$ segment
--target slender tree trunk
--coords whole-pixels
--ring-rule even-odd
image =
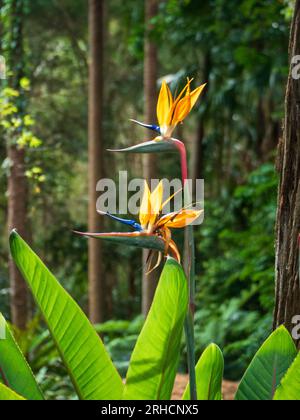
[[[25,174],[25,150],[20,148],[13,144],[12,139],[8,139],[7,151],[10,164],[10,173],[8,179],[8,228],[9,232],[15,228],[25,239],[29,239],[27,233],[28,222],[27,214],[28,196],[27,180]],[[24,4],[23,0],[13,0],[11,7],[11,39],[9,52],[9,67],[13,74],[11,81],[11,86],[18,90],[20,86],[20,82],[24,74],[25,61],[24,57],[23,40],[23,35]],[[28,317],[28,295],[25,283],[21,275],[12,260],[10,258],[9,265],[9,272],[11,288],[11,307],[12,321],[19,329],[25,329]],[[24,98],[20,96],[18,105],[19,113],[24,113]]]
[[[292,321],[294,316],[300,315],[300,291],[298,267],[298,246],[297,242],[300,231],[300,104],[300,79],[296,80],[292,75],[293,66],[291,66],[286,95],[286,114],[285,118],[283,139],[280,144],[278,160],[280,173],[280,180],[278,202],[277,227],[276,256],[276,302],[274,322],[274,327],[285,324],[290,331],[293,327]],[[290,60],[295,56],[300,54],[300,0],[296,1],[294,16],[292,26],[290,44]]]
[[[94,232],[100,232],[103,228],[102,218],[96,213],[96,204],[97,198],[96,187],[97,183],[103,176],[103,139],[102,130],[103,108],[103,60],[104,56],[103,51],[104,47],[103,32],[104,0],[89,0],[89,31],[90,53],[89,86],[89,189],[89,210],[88,221],[89,231]],[[92,239],[89,242],[89,313],[91,321],[95,323],[103,322],[105,315],[105,282],[103,274],[102,246],[101,241]]]
[[[157,48],[155,44],[151,39],[151,31],[152,27],[151,23],[151,19],[157,15],[158,9],[158,0],[145,0],[145,25],[146,29],[145,40],[144,79],[145,105],[145,121],[153,124],[156,120],[157,87],[157,69],[158,65]],[[156,270],[148,276],[144,274],[143,278],[142,297],[142,311],[145,316],[148,312],[152,303],[158,280],[158,272]],[[158,179],[157,171],[156,158],[154,154],[144,155],[144,178],[151,182],[151,179]],[[148,252],[144,250],[143,255],[143,264],[145,267]]]
[[[10,146],[8,149],[8,157],[11,163],[10,173],[8,180],[8,227],[9,233],[14,227],[25,240],[28,240],[27,229],[27,180],[25,176],[25,166],[24,162],[25,154],[24,150],[19,150],[14,146]],[[11,258],[10,257],[9,266],[9,272],[11,288],[11,309],[12,321],[14,325],[21,329],[25,329],[28,318],[28,294],[26,285],[23,278]]]

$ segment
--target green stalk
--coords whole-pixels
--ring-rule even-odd
[[[187,276],[189,287],[189,305],[187,317],[185,323],[185,330],[187,345],[188,361],[189,369],[190,391],[190,400],[197,400],[197,393],[196,376],[195,367],[196,363],[195,358],[195,350],[194,327],[195,299],[195,254],[194,243],[193,226],[187,226],[185,233],[185,243],[184,262],[185,260],[184,268]]]
[[[195,364],[196,366],[195,356],[194,322],[195,304],[195,248],[194,241],[193,226],[188,226],[185,230],[184,262],[184,268],[188,280],[189,292],[189,302],[188,313],[185,322],[185,330],[187,349],[187,356],[189,373],[190,393],[190,400],[197,400],[197,393]],[[187,183],[188,179],[188,170],[186,150],[185,146],[180,140],[175,140],[177,148],[179,151],[181,159],[182,183],[183,183],[184,193],[187,197],[189,203],[191,199],[191,194]]]
[[[190,393],[190,400],[195,401],[197,400],[196,373],[195,368],[195,353],[194,348],[195,344],[194,339],[194,320],[193,313],[189,310],[186,318],[184,326],[186,339],[187,349],[187,356],[189,373]]]

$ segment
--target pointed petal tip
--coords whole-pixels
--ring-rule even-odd
[[[9,236],[9,240],[10,242],[14,240],[14,238],[18,237],[19,236],[18,232],[16,228],[15,228],[13,229],[12,229]]]
[[[129,121],[136,124],[141,125],[142,123],[137,120],[131,118],[130,120],[129,118]]]
[[[130,121],[144,128],[148,129],[152,131],[154,131],[160,134],[161,132],[161,130],[159,126],[152,124],[147,124],[134,119],[130,119]]]
[[[81,236],[85,236],[85,233],[74,230],[70,231],[74,234],[80,235]]]

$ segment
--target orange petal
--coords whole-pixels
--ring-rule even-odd
[[[190,95],[187,95],[179,102],[175,110],[172,122],[173,125],[177,124],[181,122],[187,117],[190,112],[191,108],[191,99]]]
[[[170,229],[165,227],[163,230],[162,235],[165,242],[165,255],[167,255],[169,246],[171,239],[171,233]]]
[[[145,180],[144,189],[143,198],[142,198],[139,216],[140,223],[144,230],[146,228],[150,218],[151,214],[151,204],[150,200],[151,196],[148,184]]]
[[[191,224],[196,220],[199,218],[203,211],[203,210],[198,211],[194,210],[182,210],[179,212],[171,213],[166,215],[160,219],[157,225],[158,227],[165,226],[163,227],[174,228],[183,228]]]
[[[174,113],[178,104],[184,95],[185,94],[187,94],[187,90],[190,88],[190,84],[192,80],[188,79],[186,86],[185,86],[177,97],[175,101],[173,101],[173,103],[169,113],[169,117],[166,123],[167,126],[171,126],[172,124]]]
[[[172,239],[171,236],[171,232],[169,228],[165,227],[164,228],[162,234],[164,242],[165,242],[165,255],[168,255],[170,249],[175,259],[180,263],[181,257],[180,259],[180,254],[177,247],[175,243]]]
[[[151,211],[149,223],[150,227],[152,227],[155,223],[157,218],[160,213],[162,205],[163,197],[163,183],[161,180],[160,182],[156,188],[152,194],[151,192],[150,199]]]
[[[170,240],[169,244],[169,248],[170,248],[173,254],[173,255],[178,262],[179,263],[181,263],[181,257],[178,249],[176,243],[172,240]]]
[[[182,192],[183,189],[182,188],[176,192],[167,199],[162,205],[161,210],[163,210],[166,205],[179,193]]]
[[[161,88],[158,100],[157,107],[157,116],[159,124],[159,126],[163,127],[168,119],[169,113],[171,108],[173,104],[173,100],[171,92],[166,82],[164,81]]]
[[[193,108],[204,89],[207,84],[205,83],[196,89],[190,94],[191,100],[191,109]]]
[[[177,105],[178,103],[182,98],[185,93],[186,97],[190,92],[190,86],[193,80],[194,79],[191,79],[187,78],[187,82],[185,86],[177,97],[175,103],[174,101],[174,105]]]
[[[188,81],[187,88],[186,96],[182,99],[180,101],[177,105],[173,115],[172,124],[176,125],[181,122],[186,118],[193,108],[204,89],[206,85],[207,84],[204,84],[194,90],[195,91],[190,92],[190,85],[191,81]]]

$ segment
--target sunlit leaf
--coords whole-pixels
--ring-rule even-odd
[[[87,400],[93,400],[120,399],[123,391],[122,381],[113,364],[101,340],[83,312],[37,256],[14,230],[10,238],[11,253],[32,292],[35,299],[43,315],[80,399]]]
[[[155,235],[141,234],[140,232],[126,233],[98,233],[100,234],[94,233],[88,233],[74,232],[86,237],[97,239],[101,239],[107,241],[116,243],[121,245],[139,247],[139,248],[152,249],[160,251],[164,251],[165,247],[164,241]]]
[[[160,279],[156,292],[153,303],[132,355],[126,381],[123,399],[128,400],[134,399],[141,400],[166,400],[170,399],[178,366],[180,350],[180,346],[183,330],[183,326],[187,311],[188,299],[188,292],[187,281],[182,268],[175,260],[170,258],[167,262]]]
[[[293,341],[289,333],[284,327],[280,327],[272,334],[259,350],[245,374],[241,382],[236,396],[236,400],[273,400],[275,392],[285,374],[297,355],[297,351]]]
[[[0,383],[0,400],[4,401],[13,400],[24,400],[26,399],[16,393],[12,390],[4,385]]]
[[[197,399],[206,401],[209,400],[222,400],[222,384],[224,368],[224,361],[222,353],[218,346],[211,344],[204,352],[198,362],[196,366]],[[190,389],[189,384],[185,390],[182,400],[190,400]]]
[[[5,326],[5,338],[0,340],[0,378],[2,374],[6,384],[16,392],[21,395],[30,400],[43,400],[43,396],[36,382],[30,367],[16,342],[11,332],[2,315],[0,313],[0,324]]]
[[[274,400],[282,400],[289,401],[287,400],[293,401],[300,400],[300,352],[282,380],[280,385],[275,393]]]

